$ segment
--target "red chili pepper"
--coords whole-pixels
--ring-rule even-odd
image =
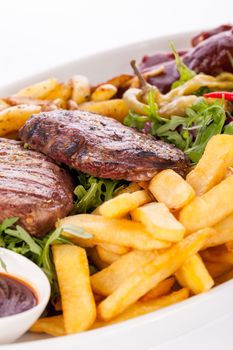
[[[223,98],[228,101],[233,101],[233,92],[229,92],[220,91],[216,92],[212,92],[204,94],[204,97],[208,98],[212,98],[221,99]]]

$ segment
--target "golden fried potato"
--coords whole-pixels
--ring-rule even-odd
[[[97,313],[99,318],[105,321],[111,320],[125,310],[160,282],[173,274],[178,270],[189,257],[197,253],[201,248],[209,233],[209,229],[203,229],[192,234],[174,245],[164,253],[160,255],[155,259],[143,266],[134,273],[131,274],[128,279],[124,282],[110,295],[97,306]]]
[[[69,100],[71,97],[72,92],[72,88],[71,84],[67,83],[59,83],[56,88],[47,95],[46,99],[48,100],[52,100],[61,99],[65,101]]]
[[[134,222],[126,219],[111,219],[96,215],[90,214],[80,214],[78,215],[66,217],[60,220],[61,226],[76,226],[85,230],[93,235],[93,238],[88,239],[88,243],[92,243],[96,244],[101,243],[108,243],[117,245],[121,245],[125,247],[141,250],[159,249],[166,248],[170,246],[169,242],[162,241],[154,239],[148,232],[141,223]],[[72,239],[73,242],[77,242],[76,237],[69,234],[65,232],[64,234]],[[82,240],[81,238],[78,238],[79,245]]]
[[[19,106],[15,106],[7,108],[1,111],[0,112],[0,136],[3,136],[9,133],[19,130],[25,123],[29,117],[33,114],[35,114],[40,113],[41,109],[41,107],[40,106],[32,105],[17,105]]]
[[[62,336],[66,335],[66,332],[64,326],[64,320],[62,315],[57,315],[59,316],[45,317],[41,318],[36,321],[30,328],[30,332],[35,333],[45,333],[52,336]]]
[[[214,281],[208,271],[199,254],[195,254],[186,260],[179,270],[175,274],[175,276],[181,286],[189,288],[194,294],[202,293],[211,289],[214,284]]]
[[[46,99],[49,94],[56,89],[59,85],[58,81],[54,78],[51,78],[44,81],[37,83],[34,84],[28,87],[24,88],[17,93],[17,96],[26,97],[37,99]]]
[[[95,113],[118,120],[119,122],[123,122],[124,119],[127,115],[129,110],[124,100],[122,99],[112,99],[112,100],[96,102],[92,101],[90,102],[82,103],[79,107],[80,109]]]
[[[232,269],[232,264],[226,263],[216,262],[204,261],[206,267],[208,271],[212,278],[215,278],[220,276],[224,274]]]
[[[210,227],[216,224],[232,213],[233,213],[233,202],[232,198],[233,188],[233,176],[229,176],[221,182],[206,193],[199,197],[194,198],[190,203],[181,210],[179,218],[180,222],[184,225],[188,233],[193,232],[196,230],[206,227]]]
[[[136,251],[136,250],[126,254],[109,266],[102,270],[91,276],[91,280],[92,288],[96,293],[105,296],[112,294],[122,283],[128,279],[131,274],[135,272],[140,268],[156,258],[158,254],[153,251]]]
[[[65,330],[67,334],[76,333],[88,329],[94,323],[96,316],[96,308],[93,294],[91,289],[89,273],[89,268],[85,250],[79,247],[71,245],[54,245],[52,248],[54,260],[61,296]]]
[[[158,203],[154,202],[145,205],[141,207],[134,209],[131,213],[132,219],[140,222],[144,224],[149,233],[156,239],[160,239],[166,241],[175,242],[179,241],[183,238],[185,233],[185,229],[183,225],[175,218],[169,210],[164,203]]]
[[[232,279],[233,277],[233,269],[231,269],[231,270],[216,278],[215,281],[216,286],[220,284],[224,283]]]
[[[144,301],[143,302],[151,300],[158,298],[167,294],[171,291],[171,289],[175,283],[175,279],[173,276],[162,281],[153,288],[141,298],[140,297],[140,301]]]
[[[89,99],[91,92],[90,82],[89,81],[87,77],[82,75],[76,75],[71,78],[72,96],[71,95],[72,100],[76,102],[78,104],[85,102]]]
[[[95,266],[100,270],[104,269],[110,265],[106,262],[102,261],[97,251],[96,246],[95,247],[86,249],[87,253],[88,256]]]
[[[139,301],[132,305],[117,317],[110,321],[106,322],[98,320],[95,322],[92,328],[93,329],[125,321],[129,319],[144,315],[155,311],[167,306],[183,301],[189,297],[189,291],[186,287],[177,291],[171,293],[165,296],[155,299],[142,302],[143,301]]]
[[[233,265],[233,252],[229,251],[224,245],[222,246],[220,246],[209,248],[200,252],[201,255],[203,259],[210,262],[221,263],[225,263]]]
[[[119,190],[116,195],[118,196],[119,195],[125,193],[131,193],[141,190],[141,185],[140,187],[139,183],[135,182],[131,182],[128,186],[124,188]]]
[[[178,210],[186,205],[195,197],[195,193],[192,187],[177,173],[173,169],[168,169],[162,171],[153,177],[153,178],[150,182],[149,187],[149,191],[151,191],[155,198],[160,202],[164,203],[169,209],[174,210]]]
[[[224,178],[228,168],[230,166],[233,164],[233,136],[221,134],[222,135],[216,135],[211,138],[207,145],[203,155],[200,160],[196,166],[187,176],[187,181],[194,189],[197,195],[201,195],[207,192],[217,184]]]
[[[121,256],[117,254],[107,250],[104,248],[98,245],[97,244],[96,248],[99,256],[101,260],[107,263],[107,264],[111,264],[120,258]]]
[[[125,74],[121,74],[121,75],[114,77],[109,80],[105,82],[105,84],[109,84],[113,85],[117,88],[124,88],[128,85],[126,84],[134,77],[131,75]],[[101,83],[100,85],[102,85]]]
[[[118,255],[123,255],[129,252],[129,248],[123,246],[111,244],[101,243],[98,244],[98,245],[105,249],[106,250],[107,250]]]
[[[104,101],[109,100],[114,96],[115,96],[117,92],[117,88],[114,85],[110,84],[103,84],[99,86],[98,86],[91,95],[91,100],[94,101]]]
[[[131,211],[140,206],[147,203],[151,202],[152,200],[150,193],[144,190],[140,190],[132,193],[124,193],[117,196],[103,203],[99,208],[99,213],[105,217],[110,218],[119,218],[123,217]]]
[[[207,239],[203,247],[203,249],[220,245],[229,242],[233,240],[233,214],[231,214],[221,221],[214,226],[213,225],[213,230],[214,230],[212,235]]]

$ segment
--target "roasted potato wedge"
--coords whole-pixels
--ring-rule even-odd
[[[24,88],[17,93],[17,96],[26,97],[37,99],[46,99],[49,94],[56,89],[59,85],[58,81],[54,78],[50,78],[50,79],[37,83],[34,84],[25,88]]]
[[[91,100],[94,101],[104,101],[109,100],[116,95],[117,91],[117,89],[114,85],[110,84],[103,84],[99,86],[98,86],[91,95]]]
[[[82,103],[79,107],[80,109],[99,114],[104,116],[113,118],[119,121],[119,122],[123,122],[124,119],[127,115],[129,110],[124,100],[120,99],[112,99],[112,100],[96,102],[92,101],[90,102]]]
[[[41,107],[40,106],[32,105],[19,105],[17,106],[9,107],[1,111],[0,112],[0,136],[3,136],[9,133],[19,130],[25,123],[29,117],[33,114],[35,114],[40,113],[41,109]]]

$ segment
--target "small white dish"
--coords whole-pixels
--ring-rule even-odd
[[[21,313],[14,315],[0,318],[0,344],[6,344],[14,341],[23,335],[40,316],[44,310],[48,302],[50,295],[50,284],[46,276],[39,267],[28,259],[16,253],[0,247],[0,257],[6,266],[7,272],[2,269],[0,271],[9,276],[20,280],[30,286],[31,286],[35,293],[37,298],[37,305],[30,309]]]

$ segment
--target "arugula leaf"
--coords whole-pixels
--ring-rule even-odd
[[[41,253],[41,248],[32,238],[21,226],[17,225],[16,228],[16,230],[9,229],[5,229],[5,233],[11,236],[18,238],[22,241],[23,241],[28,245],[31,252],[37,255],[40,255]],[[5,223],[4,227],[6,225]],[[10,219],[5,219],[8,220]]]
[[[231,122],[224,127],[224,134],[233,135],[233,121]]]
[[[127,182],[125,181],[113,181],[115,180],[97,178],[86,174],[80,173],[78,175],[78,179],[79,185],[75,188],[74,192],[77,198],[74,204],[71,214],[86,213],[92,212],[96,208],[104,202],[110,199],[122,188],[126,186]]]
[[[193,163],[195,163],[199,161],[209,140],[214,134],[227,133],[233,134],[233,124],[229,124],[224,127],[226,120],[226,115],[224,107],[224,101],[215,99],[210,105],[205,99],[200,97],[191,107],[186,109],[186,117],[173,116],[169,119],[162,118],[158,115],[156,110],[153,110],[154,115],[154,119],[150,118],[151,122],[150,128],[147,131],[155,137],[176,145],[179,148],[185,152]],[[149,109],[153,104],[153,99],[148,106]],[[133,122],[130,126],[135,127]]]
[[[196,73],[188,68],[180,57],[178,53],[175,48],[174,44],[171,41],[170,43],[170,47],[173,53],[174,54],[178,72],[179,72],[180,76],[179,80],[173,83],[171,89],[173,89],[184,84],[186,82],[193,78],[196,74]]]
[[[137,114],[130,110],[128,114],[124,120],[124,125],[132,127],[139,129],[139,130],[144,128],[146,122],[147,122],[151,119],[147,116],[142,116]]]
[[[62,236],[63,228],[58,224],[58,228],[53,231],[49,233],[43,238],[39,238],[30,236],[28,232],[18,225],[14,226],[18,220],[18,218],[7,218],[0,225],[0,246],[8,249],[25,256],[31,260],[39,266],[46,274],[51,284],[52,290],[52,299],[55,299],[59,294],[59,290],[56,273],[50,249],[52,244],[73,244],[68,238]],[[88,233],[83,231],[85,230],[70,226],[66,230],[73,234],[83,238],[89,238],[93,236]],[[0,263],[4,268],[3,263],[0,258]]]

